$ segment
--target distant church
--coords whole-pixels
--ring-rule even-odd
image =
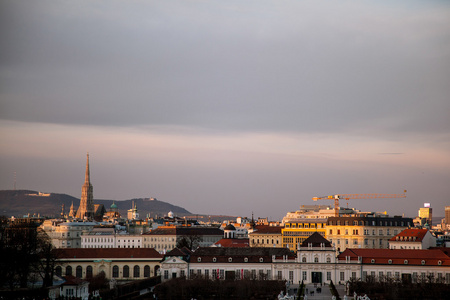
[[[76,213],[76,218],[83,219],[94,220],[95,212],[93,200],[93,187],[90,181],[89,157],[89,152],[87,155],[86,170],[85,177],[85,181],[82,187],[82,193],[79,207]]]

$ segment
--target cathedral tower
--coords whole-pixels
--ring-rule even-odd
[[[94,215],[93,192],[93,187],[90,181],[89,158],[89,154],[87,154],[85,181],[82,187],[82,193],[79,207],[76,214],[76,217],[82,219],[86,218],[90,220],[94,219]]]

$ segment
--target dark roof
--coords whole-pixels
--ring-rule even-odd
[[[214,227],[168,227],[163,226],[156,228],[156,229],[146,233],[143,234],[146,235],[173,235],[177,236],[190,235],[218,235],[223,236],[223,231],[218,228]]]
[[[165,257],[172,256],[187,256],[191,254],[193,252],[186,247],[182,247],[184,248],[175,248],[165,254]]]
[[[295,254],[286,248],[270,248],[248,247],[201,247],[192,253],[190,259],[191,263],[202,262],[202,263],[219,262],[229,262],[229,258],[232,258],[232,263],[241,262],[258,263],[262,262],[266,263],[271,262],[273,256],[280,258],[284,256],[288,256],[288,258],[295,259]]]
[[[83,283],[88,282],[86,281],[81,279],[73,276],[71,275],[67,275],[62,278],[65,280],[61,285],[62,286],[69,285],[73,285],[77,286]]]
[[[332,247],[331,243],[320,234],[317,232],[315,232],[302,242],[301,247],[309,247],[310,245],[313,247],[321,247],[321,246],[323,243],[325,247]]]
[[[225,230],[229,230],[236,231],[235,225],[234,227],[232,224],[228,224],[224,229]]]
[[[256,225],[253,232],[249,234],[280,234],[280,236],[283,228],[284,230],[284,227],[282,226],[278,226],[260,225]]]
[[[116,259],[125,258],[161,258],[164,256],[152,248],[69,248],[67,249],[55,249],[56,254],[59,259],[70,259],[74,258],[79,259],[105,259],[118,258]]]

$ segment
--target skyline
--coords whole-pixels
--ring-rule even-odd
[[[0,51],[0,189],[12,189],[16,172],[17,188],[68,194],[80,198],[84,179],[85,155],[89,151],[94,199],[124,200],[133,198],[150,197],[181,206],[194,213],[267,216],[278,219],[303,205],[329,204],[333,201],[312,202],[312,197],[343,193],[407,193],[407,199],[352,200],[348,206],[368,211],[384,211],[413,217],[426,201],[430,203],[436,216],[443,214],[450,188],[450,4],[442,1],[402,1],[394,3],[379,1],[317,3],[313,1],[226,1],[139,1],[55,2],[43,0],[38,2],[2,1],[0,5],[0,35],[5,42]]]

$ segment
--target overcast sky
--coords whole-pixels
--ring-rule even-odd
[[[15,171],[17,188],[69,194],[79,198],[84,178],[86,152],[90,153],[94,198],[123,200],[138,197],[153,197],[185,208],[194,213],[269,217],[274,220],[304,205],[314,204],[311,197],[340,193],[400,193],[407,189],[407,199],[351,200],[348,205],[366,211],[382,211],[414,217],[424,202],[430,202],[435,216],[444,216],[444,205],[450,205],[450,4],[446,1],[242,1],[140,1],[36,1],[0,0],[0,189],[13,189]]]

